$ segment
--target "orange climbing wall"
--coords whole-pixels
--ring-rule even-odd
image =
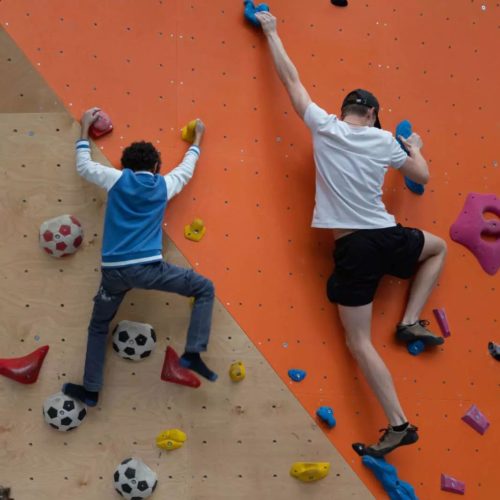
[[[314,175],[309,134],[293,111],[271,66],[263,38],[243,23],[241,2],[233,0],[107,1],[88,0],[85,5],[59,0],[46,1],[4,0],[0,4],[0,21],[76,117],[88,106],[101,105],[115,120],[115,132],[99,142],[105,155],[116,164],[122,147],[134,139],[149,138],[162,150],[166,170],[186,147],[179,140],[179,127],[195,116],[202,116],[209,128],[195,179],[167,211],[168,234],[197,269],[215,281],[219,298],[285,381],[288,368],[299,367],[309,371],[306,381],[289,387],[312,415],[320,403],[334,406],[339,425],[328,436],[378,497],[383,497],[378,486],[350,449],[350,442],[373,440],[386,421],[346,351],[336,312],[324,297],[325,280],[331,269],[332,238],[328,232],[309,229],[314,197]],[[390,278],[384,282],[375,304],[374,339],[391,369],[408,416],[421,428],[421,441],[415,446],[392,454],[390,460],[423,498],[446,498],[439,490],[439,473],[443,471],[465,481],[469,498],[488,499],[495,497],[499,430],[499,367],[486,351],[487,340],[500,340],[498,276],[487,276],[469,252],[448,239],[448,229],[458,214],[469,191],[499,194],[497,93],[500,62],[493,54],[500,21],[499,3],[489,1],[351,1],[347,9],[337,9],[327,1],[274,0],[269,3],[280,20],[281,35],[315,102],[335,113],[344,93],[359,85],[371,89],[381,99],[383,126],[391,130],[400,119],[410,118],[423,138],[432,173],[431,183],[422,199],[409,193],[396,173],[387,176],[385,201],[402,223],[419,226],[447,238],[450,250],[446,269],[424,315],[430,318],[432,307],[446,307],[453,334],[441,350],[414,358],[393,343],[392,332],[402,310],[406,284]],[[493,423],[485,436],[480,436],[459,419],[474,402]],[[195,216],[203,216],[209,229],[201,245],[183,240],[182,227]]]

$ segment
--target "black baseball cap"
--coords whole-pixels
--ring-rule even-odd
[[[357,89],[350,92],[344,99],[342,105],[342,109],[346,106],[352,104],[356,104],[364,106],[375,109],[376,116],[376,120],[374,126],[378,128],[381,128],[380,120],[378,115],[380,107],[379,103],[376,97],[370,92],[366,90],[362,89]]]

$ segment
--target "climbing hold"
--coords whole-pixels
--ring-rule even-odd
[[[361,443],[353,443],[352,446],[353,450],[360,456],[365,456],[366,452],[366,448],[365,444]]]
[[[482,435],[484,434],[490,425],[489,421],[487,419],[483,413],[474,405],[472,405],[467,412],[461,419]]]
[[[450,229],[450,235],[452,239],[468,248],[476,257],[484,271],[493,276],[500,267],[500,225],[495,219],[484,219],[483,214],[488,211],[500,218],[500,200],[494,194],[489,194],[470,193],[467,197],[462,211]],[[496,237],[496,241],[487,241],[483,240],[482,236]]]
[[[122,320],[116,326],[113,332],[112,341],[113,350],[118,353],[121,357],[128,360],[139,361],[150,356],[156,345],[156,333],[151,325],[144,323]]]
[[[488,350],[492,357],[498,361],[500,361],[500,345],[493,342],[489,342],[488,345]]]
[[[333,415],[333,410],[331,407],[327,406],[322,406],[317,409],[316,414],[319,419],[331,428],[335,427],[336,423],[336,421]]]
[[[192,223],[185,226],[184,230],[184,234],[186,238],[192,241],[199,242],[206,233],[206,228],[203,221],[199,218],[195,218]]]
[[[307,374],[306,371],[299,369],[291,369],[288,371],[288,375],[293,381],[300,382],[305,378]]]
[[[423,341],[419,340],[414,340],[416,341],[409,342],[407,345],[407,349],[410,354],[414,356],[416,356],[423,352],[425,349],[425,345]]]
[[[65,214],[46,221],[41,224],[39,232],[39,243],[41,247],[45,252],[53,257],[63,257],[75,253],[80,246],[83,240],[83,231],[80,222],[74,216]]]
[[[253,1],[246,0],[244,3],[244,16],[252,25],[256,27],[260,27],[260,22],[255,15],[257,12],[261,12],[265,11],[269,12],[270,10],[268,5],[263,3],[255,6]]]
[[[413,132],[411,123],[407,120],[402,120],[397,126],[395,132],[395,136],[397,140],[405,152],[408,154],[407,150],[400,139],[400,136],[406,139],[411,136]],[[405,183],[409,190],[418,195],[422,195],[424,192],[424,186],[421,184],[415,182],[405,176]]]
[[[150,497],[157,487],[157,474],[146,465],[142,460],[134,458],[127,458],[121,462],[115,470],[113,478],[115,490],[123,497],[128,500],[145,499]]]
[[[195,129],[197,121],[196,119],[195,119],[191,121],[181,129],[181,136],[184,141],[191,143],[194,141],[195,137]]]
[[[201,383],[198,377],[194,373],[180,365],[178,355],[172,347],[168,346],[166,350],[164,361],[161,374],[161,379],[165,381],[187,386],[195,388],[199,387]]]
[[[336,6],[342,7],[346,7],[348,4],[348,0],[331,0],[331,3]]]
[[[23,384],[32,384],[36,382],[45,357],[50,347],[46,345],[39,348],[26,356],[15,358],[0,359],[0,374]]]
[[[243,362],[239,361],[238,362],[232,363],[230,367],[229,373],[230,377],[233,382],[237,382],[241,381],[245,378],[246,374],[246,370],[244,365]]]
[[[113,127],[110,117],[106,113],[101,110],[97,114],[98,117],[96,121],[94,121],[89,130],[90,136],[95,139],[100,137],[112,131]]]
[[[87,406],[82,402],[60,392],[49,397],[44,401],[43,408],[43,415],[46,422],[53,428],[61,432],[70,431],[77,428],[83,421],[87,413]]]
[[[461,494],[465,494],[465,483],[445,474],[441,474],[441,490],[454,493]]]
[[[387,462],[384,458],[376,458],[365,454],[362,459],[362,463],[371,470],[379,481],[391,500],[418,500],[415,494],[414,488],[408,483],[399,479],[398,477],[396,468],[391,464]]]
[[[446,315],[444,308],[437,308],[433,310],[433,311],[442,333],[444,337],[449,337],[451,334]]]
[[[292,466],[290,470],[290,474],[294,477],[301,481],[306,482],[311,482],[319,480],[324,478],[328,475],[330,468],[330,462],[295,462]]]
[[[0,500],[12,500],[10,496],[10,488],[0,486]]]
[[[169,429],[160,433],[156,438],[156,442],[157,446],[165,450],[170,451],[182,447],[187,438],[186,434],[182,431],[178,429]]]

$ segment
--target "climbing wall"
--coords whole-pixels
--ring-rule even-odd
[[[179,142],[179,128],[197,115],[208,124],[202,157],[194,180],[166,212],[167,233],[193,267],[214,280],[223,315],[237,322],[248,338],[242,345],[256,347],[267,362],[246,383],[277,390],[288,385],[287,397],[293,395],[311,415],[321,403],[334,406],[339,426],[325,434],[375,496],[383,498],[383,492],[350,449],[352,441],[372,441],[386,421],[346,349],[336,313],[325,297],[325,281],[332,269],[331,256],[333,241],[329,232],[309,229],[314,199],[314,171],[309,133],[294,113],[275,74],[263,38],[242,20],[242,2],[231,0],[86,2],[85,10],[65,1],[37,2],[6,0],[0,3],[0,22],[75,119],[90,105],[101,105],[114,119],[115,131],[97,144],[110,163],[117,165],[123,147],[135,139],[148,138],[161,149],[166,170],[179,159],[185,146]],[[420,498],[445,498],[438,488],[440,471],[465,481],[470,498],[487,499],[495,497],[495,453],[500,445],[498,399],[500,384],[498,365],[487,353],[487,341],[500,340],[498,306],[500,296],[498,277],[485,274],[473,256],[448,238],[449,228],[457,217],[469,192],[499,194],[498,148],[493,147],[500,131],[494,109],[500,63],[490,57],[500,19],[498,3],[463,0],[424,2],[414,0],[403,2],[351,1],[347,9],[334,8],[327,0],[311,2],[276,0],[271,3],[282,37],[315,102],[335,113],[345,92],[360,86],[371,89],[382,102],[381,121],[391,131],[399,120],[409,117],[424,140],[432,178],[423,197],[412,196],[396,173],[388,174],[384,201],[401,223],[422,227],[449,240],[449,255],[444,274],[423,315],[431,319],[433,307],[445,307],[453,333],[442,349],[413,358],[393,342],[393,331],[403,309],[407,284],[390,278],[383,283],[375,303],[373,339],[392,370],[406,413],[421,429],[421,441],[413,447],[395,452],[390,458],[403,478],[414,485]],[[459,419],[474,402],[493,424],[482,437]],[[230,360],[232,338],[214,333],[213,361],[221,371]],[[199,245],[182,239],[183,226],[197,216],[203,217],[209,230]],[[199,425],[195,395],[170,388],[195,426]],[[297,419],[304,425],[293,430],[300,438],[313,423],[303,419],[296,405],[279,413],[283,423]],[[242,446],[246,469],[260,468],[269,455],[264,448],[252,455]],[[286,374],[289,368],[306,368],[309,376],[300,384],[291,384]],[[110,362],[110,384],[126,386],[116,360]],[[80,337],[69,362],[74,367],[84,331],[79,322],[72,326]],[[268,424],[268,412],[251,403],[254,418]],[[283,381],[261,375],[268,362]],[[306,490],[323,499],[320,482]],[[216,444],[204,457],[223,458]],[[280,472],[280,491],[293,487]],[[192,463],[185,473],[202,481]],[[108,418],[105,407],[93,421]],[[14,93],[7,106],[23,99]],[[52,298],[45,297],[45,307],[54,307]],[[222,461],[213,481],[221,480]],[[349,496],[329,485],[341,499]],[[98,266],[95,248],[91,265]],[[134,419],[124,408],[123,419]],[[226,426],[227,415],[217,422]]]

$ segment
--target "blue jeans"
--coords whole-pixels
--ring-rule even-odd
[[[83,386],[89,391],[100,391],[103,384],[103,375],[109,325],[115,316],[122,301],[128,291],[134,288],[172,292],[188,297],[195,297],[194,303],[187,335],[186,352],[201,352],[206,351],[210,333],[214,295],[214,287],[212,282],[191,270],[179,267],[163,262],[110,269],[102,268],[102,278],[100,287],[94,299],[94,307],[88,330],[88,337]]]

